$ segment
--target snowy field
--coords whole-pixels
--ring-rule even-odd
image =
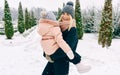
[[[12,40],[7,40],[6,41],[5,36],[0,35],[0,75],[41,75],[42,72],[47,62],[45,58],[43,57],[42,53],[42,49],[39,43],[40,38],[41,37],[37,35],[36,30],[34,27],[33,30],[28,36],[26,32],[24,35],[24,36],[18,34],[20,33],[16,33]],[[72,64],[70,64],[70,68],[69,75],[120,75],[120,45],[120,39],[113,39],[112,45],[110,48],[106,49],[107,48],[102,48],[97,42],[97,34],[84,34],[83,40],[79,40],[79,45],[78,43],[77,51],[82,57],[82,62],[87,63],[85,64],[89,64],[92,66],[92,70],[90,72],[81,74],[78,73],[75,66]]]

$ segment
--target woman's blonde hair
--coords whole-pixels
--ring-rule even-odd
[[[70,19],[70,24],[68,28],[68,32],[71,28],[73,23],[73,19],[71,15],[69,15]],[[61,22],[62,20],[62,15],[61,15],[58,21]]]

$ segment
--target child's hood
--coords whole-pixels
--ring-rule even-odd
[[[56,26],[58,26],[58,22],[50,20],[44,19],[43,19],[39,21],[38,33],[43,36],[44,35],[46,35],[50,30],[52,28]]]

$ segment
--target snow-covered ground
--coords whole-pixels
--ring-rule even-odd
[[[42,52],[43,54],[42,49],[39,43],[40,38],[41,37],[37,35],[36,29],[32,28],[34,29],[29,35],[25,34],[23,34],[27,36],[18,35],[20,34],[18,33],[16,33],[12,40],[6,40],[5,37],[0,35],[0,75],[41,75],[42,72],[47,62],[45,58],[43,57]],[[74,66],[71,62],[70,67],[69,75],[120,75],[120,45],[120,39],[113,39],[112,45],[110,48],[106,49],[107,48],[102,48],[97,42],[97,34],[85,34],[83,38],[83,40],[79,40],[79,45],[78,43],[77,51],[82,57],[82,62],[87,63],[85,64],[90,64],[92,67],[91,71],[87,73],[79,74],[76,69],[75,64]]]

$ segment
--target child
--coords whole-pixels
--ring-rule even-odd
[[[42,37],[41,44],[44,50],[45,54],[50,55],[54,53],[59,47],[61,47],[65,53],[66,53],[69,58],[69,59],[73,59],[74,57],[73,53],[71,49],[67,43],[63,40],[62,35],[60,28],[59,26],[58,28],[58,24],[57,20],[55,23],[55,19],[56,21],[54,14],[51,12],[47,12],[46,14],[44,10],[44,13],[41,14],[43,14],[42,18],[44,18],[40,20],[40,24],[38,28],[39,28],[38,31],[38,32]],[[68,54],[71,53],[71,55]],[[47,47],[49,48],[46,48]]]

